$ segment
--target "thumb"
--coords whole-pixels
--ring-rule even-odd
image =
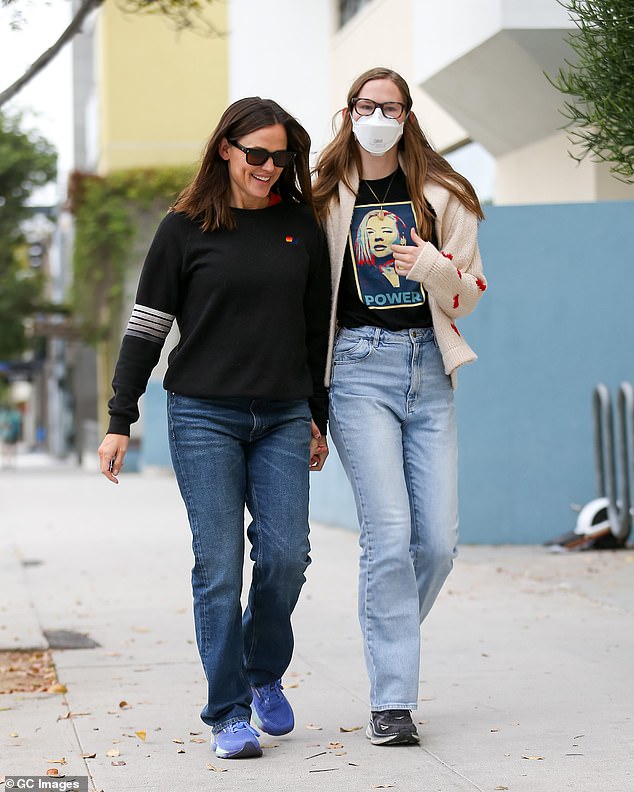
[[[415,228],[411,228],[411,236],[412,240],[417,246],[421,246],[425,244],[425,240],[422,239],[417,233]]]

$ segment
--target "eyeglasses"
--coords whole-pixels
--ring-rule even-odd
[[[229,139],[229,143],[240,150],[245,153],[247,163],[254,166],[260,166],[266,163],[269,158],[272,158],[274,166],[281,168],[285,167],[291,163],[295,156],[295,152],[284,150],[280,150],[271,152],[264,148],[258,147],[246,147],[242,145],[235,140]]]
[[[351,108],[355,110],[360,116],[371,116],[375,111],[378,106],[384,117],[394,119],[399,117],[405,111],[406,107],[403,103],[392,101],[380,103],[370,99],[357,97],[351,100]]]

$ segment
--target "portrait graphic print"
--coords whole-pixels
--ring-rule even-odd
[[[399,276],[396,272],[392,249],[393,244],[413,245],[411,229],[417,227],[411,201],[379,205],[373,204],[356,206],[353,213],[349,238],[349,243],[358,295],[367,308],[375,310],[386,310],[394,308],[417,307],[425,302],[425,294],[421,283]]]

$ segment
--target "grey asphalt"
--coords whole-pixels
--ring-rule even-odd
[[[0,471],[0,649],[47,647],[44,631],[66,630],[89,636],[99,647],[52,651],[59,678],[66,693],[0,694],[0,776],[44,775],[52,766],[67,776],[88,776],[90,791],[146,790],[259,789],[274,791],[318,790],[349,792],[387,788],[405,792],[459,792],[505,790],[535,792],[630,792],[634,787],[634,551],[554,554],[539,546],[462,547],[454,571],[424,627],[420,706],[415,714],[422,740],[420,747],[372,747],[365,737],[368,690],[356,613],[357,536],[352,532],[314,523],[311,534],[313,562],[294,619],[297,650],[283,682],[296,714],[296,730],[281,739],[263,735],[264,756],[256,760],[222,761],[210,752],[207,732],[198,715],[204,701],[205,685],[194,642],[189,583],[191,556],[186,518],[173,477],[128,474],[116,488],[94,473],[22,458],[15,471]]]

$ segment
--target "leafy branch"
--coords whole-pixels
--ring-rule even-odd
[[[569,42],[577,57],[575,64],[567,60],[554,79],[548,77],[549,81],[561,92],[570,98],[564,102],[562,114],[568,120],[564,126],[572,143],[580,145],[581,154],[570,153],[578,162],[589,156],[595,161],[608,162],[615,177],[627,183],[634,183],[634,44],[634,0],[558,0],[568,11],[577,28],[569,37]]]

